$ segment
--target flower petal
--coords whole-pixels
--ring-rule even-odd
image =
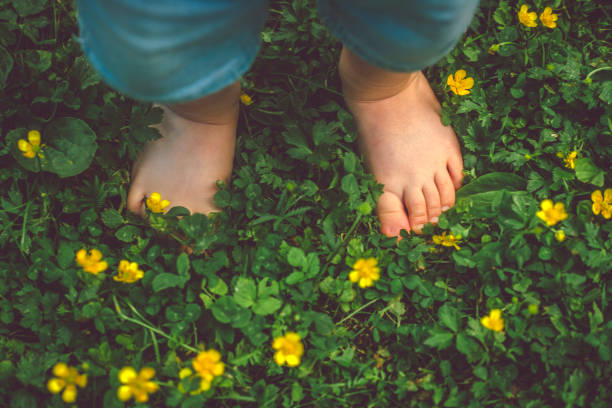
[[[63,401],[68,403],[72,403],[76,400],[77,392],[76,386],[74,384],[71,384],[67,385],[63,393],[62,392],[62,397]]]
[[[117,395],[118,399],[124,402],[129,400],[132,396],[132,389],[130,386],[124,385],[119,387],[117,391]]]
[[[608,204],[612,204],[612,189],[609,188],[605,190],[604,194],[603,201]]]
[[[137,376],[137,374],[134,368],[130,367],[125,367],[120,370],[118,377],[121,383],[126,384],[127,384],[133,381]]]
[[[64,379],[57,378],[53,378],[49,380],[47,384],[47,388],[51,393],[56,394],[60,392],[64,387],[66,383]]]

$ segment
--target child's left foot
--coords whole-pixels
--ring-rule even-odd
[[[442,125],[440,113],[441,107],[423,74],[418,71],[403,90],[393,96],[380,100],[361,102],[345,97],[348,107],[355,117],[361,145],[367,164],[379,183],[384,184],[384,191],[377,204],[377,211],[381,224],[381,232],[388,236],[398,236],[401,229],[419,232],[427,222],[436,223],[441,213],[455,204],[455,190],[461,186],[463,164],[458,141],[451,127]]]

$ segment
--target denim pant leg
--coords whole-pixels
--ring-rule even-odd
[[[94,68],[111,87],[136,99],[164,103],[174,103],[194,100],[222,89],[234,82],[249,69],[259,49],[259,34],[267,16],[267,0],[77,0],[80,31],[79,40],[86,55]]]
[[[402,72],[417,71],[435,63],[453,48],[470,23],[478,4],[478,0],[318,0],[319,11],[329,30],[353,52],[371,64],[387,70]]]

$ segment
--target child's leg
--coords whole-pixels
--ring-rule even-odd
[[[439,215],[454,204],[455,190],[461,185],[462,161],[459,146],[453,130],[440,124],[440,107],[426,79],[420,72],[401,74],[390,72],[371,66],[344,47],[340,61],[340,71],[347,104],[356,119],[362,149],[369,167],[379,182],[385,186],[376,208],[382,225],[382,233],[396,237],[401,229],[420,231],[423,225],[428,222],[436,223]]]
[[[172,206],[183,206],[194,212],[207,213],[218,210],[214,203],[213,198],[217,190],[216,180],[228,181],[231,174],[234,153],[239,105],[240,84],[236,82],[223,90],[193,102],[164,106],[164,118],[158,128],[163,137],[148,144],[133,167],[132,182],[128,197],[128,209],[139,214],[144,214],[143,198],[154,192],[160,193],[163,198],[170,200]]]
[[[227,180],[231,172],[238,112],[239,78],[250,66],[259,48],[259,33],[267,15],[266,0],[193,1],[189,0],[80,0],[78,4],[81,43],[84,51],[93,66],[107,83],[116,89],[139,100],[163,104],[165,113],[159,128],[162,138],[148,144],[134,167],[132,183],[128,198],[128,209],[138,213],[144,212],[143,198],[153,192],[158,192],[173,205],[182,205],[195,212],[208,212],[215,209],[213,198],[216,180]]]
[[[401,229],[419,231],[426,222],[436,222],[440,213],[454,204],[454,193],[461,183],[462,161],[457,139],[452,129],[441,124],[439,104],[420,69],[433,63],[449,51],[466,28],[473,14],[478,0],[445,1],[441,0],[378,0],[374,2],[363,0],[319,0],[320,11],[329,28],[345,45],[342,52],[339,67],[347,104],[356,119],[361,144],[367,163],[379,182],[385,186],[377,206],[382,232],[389,236],[397,236]]]

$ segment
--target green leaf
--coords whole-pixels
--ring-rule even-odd
[[[189,257],[186,253],[182,252],[177,258],[176,263],[177,271],[179,275],[188,275],[189,270],[190,268],[190,264]]]
[[[14,63],[13,59],[8,51],[4,47],[0,45],[0,90],[4,88],[8,77],[13,68]]]
[[[115,233],[116,238],[123,242],[131,242],[140,234],[140,230],[138,227],[131,225],[126,225],[117,230]]]
[[[96,85],[101,81],[101,78],[88,62],[87,58],[83,54],[75,59],[72,69],[72,74],[77,78],[81,91],[91,86]]]
[[[287,259],[290,265],[295,267],[306,268],[306,257],[302,249],[295,247],[291,247],[287,255]]]
[[[67,268],[71,265],[75,264],[75,243],[69,243],[65,241],[60,241],[57,252],[57,258],[58,266],[63,269]]]
[[[115,228],[123,224],[124,220],[121,214],[117,210],[113,209],[105,209],[101,215],[101,219],[105,226],[111,228]]]
[[[23,55],[23,62],[35,72],[40,74],[47,70],[51,67],[53,54],[49,51],[43,50],[26,50]]]
[[[286,283],[290,285],[293,285],[300,282],[304,280],[305,276],[304,272],[299,271],[295,271],[291,273],[285,278]]]
[[[475,340],[464,333],[457,334],[456,345],[458,351],[465,355],[470,363],[474,362],[481,358],[483,353],[484,352],[480,346]]]
[[[601,188],[604,184],[604,180],[605,172],[596,166],[590,158],[579,158],[575,160],[575,165],[576,177],[581,181],[585,183],[590,183]]]
[[[454,332],[457,332],[459,328],[459,314],[456,308],[455,308],[448,303],[446,303],[438,310],[438,315],[442,324]]]
[[[216,300],[211,307],[211,310],[215,319],[222,323],[230,323],[236,313],[239,313],[241,309],[239,307],[231,297],[227,296],[223,296]]]
[[[465,198],[475,194],[484,193],[498,190],[517,191],[521,191],[525,189],[526,181],[521,177],[515,174],[499,172],[493,172],[481,176],[459,189],[456,195],[457,199]]]
[[[343,160],[343,162],[344,168],[347,173],[351,173],[355,172],[357,161],[357,157],[354,153],[350,152],[348,152],[344,155]]]
[[[42,143],[47,145],[43,150],[45,158],[41,162],[43,170],[55,173],[62,177],[68,177],[76,175],[86,170],[89,166],[97,149],[96,136],[92,129],[83,121],[76,118],[65,117],[53,121],[42,133]]]
[[[24,17],[41,12],[45,7],[47,0],[13,0],[13,6],[20,16]]]
[[[176,274],[168,273],[160,273],[153,279],[152,283],[152,287],[154,292],[158,292],[168,288],[175,287],[183,287],[190,277],[186,276],[181,276]]]
[[[228,287],[226,283],[221,279],[215,276],[213,276],[210,281],[208,287],[209,290],[214,294],[216,294],[222,296],[226,295],[228,292]]]
[[[255,304],[256,292],[256,286],[252,279],[249,279],[244,277],[240,277],[237,281],[234,291],[233,298],[237,304],[244,308],[248,308]]]
[[[267,298],[258,299],[252,309],[255,314],[260,315],[268,315],[273,313],[280,309],[282,305],[281,301],[273,297],[265,297]]]
[[[341,183],[341,188],[344,192],[348,194],[351,200],[358,199],[360,193],[359,190],[359,186],[355,177],[353,174],[347,174],[342,178]]]
[[[439,330],[437,331],[432,330],[430,337],[425,340],[424,344],[429,346],[434,347],[440,350],[447,348],[451,345],[454,335],[453,333],[443,330]]]

